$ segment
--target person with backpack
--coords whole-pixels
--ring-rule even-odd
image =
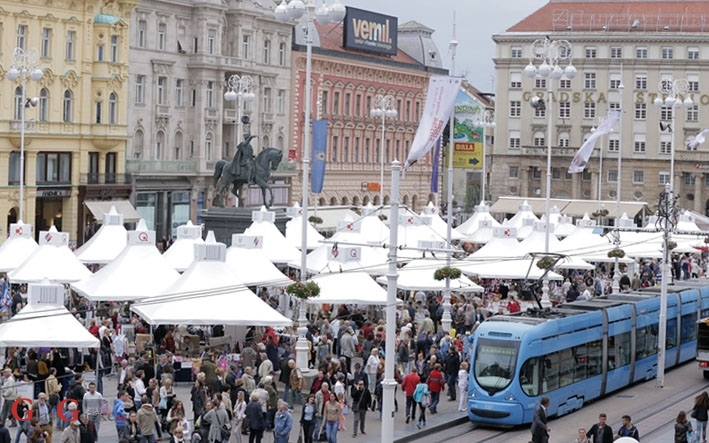
[[[426,425],[426,408],[430,406],[431,402],[431,395],[427,381],[427,377],[421,374],[419,383],[417,384],[413,394],[414,401],[418,404],[420,410],[419,417],[416,425],[419,430]]]

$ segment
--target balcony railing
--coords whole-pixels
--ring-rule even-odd
[[[132,179],[131,174],[117,173],[82,173],[80,179],[80,185],[132,185]]]
[[[21,131],[22,127],[22,121],[20,120],[12,120],[11,123],[11,130],[16,131]],[[33,120],[25,120],[25,131],[34,131],[35,129],[35,121]]]
[[[198,172],[198,160],[185,160],[163,161],[155,160],[151,161],[141,160],[126,160],[126,170],[130,173],[140,173],[145,174],[149,173],[166,174],[174,173],[179,174],[194,174]]]

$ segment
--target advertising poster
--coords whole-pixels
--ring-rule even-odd
[[[467,169],[482,169],[482,152],[483,154],[482,128],[476,127],[475,123],[483,111],[478,101],[461,90],[458,94],[455,107],[455,123],[453,153],[453,167]]]

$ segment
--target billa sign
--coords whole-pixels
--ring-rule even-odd
[[[396,55],[397,51],[397,43],[398,21],[396,17],[374,13],[373,12],[347,7],[343,28],[343,46],[348,49],[352,49],[383,54]]]

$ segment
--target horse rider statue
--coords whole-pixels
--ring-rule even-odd
[[[258,136],[247,133],[243,135],[245,139],[238,144],[234,164],[236,176],[244,176],[249,182],[253,181],[253,176],[255,169],[255,157],[253,152],[253,148],[250,143],[252,139]],[[243,167],[244,171],[241,171]]]

